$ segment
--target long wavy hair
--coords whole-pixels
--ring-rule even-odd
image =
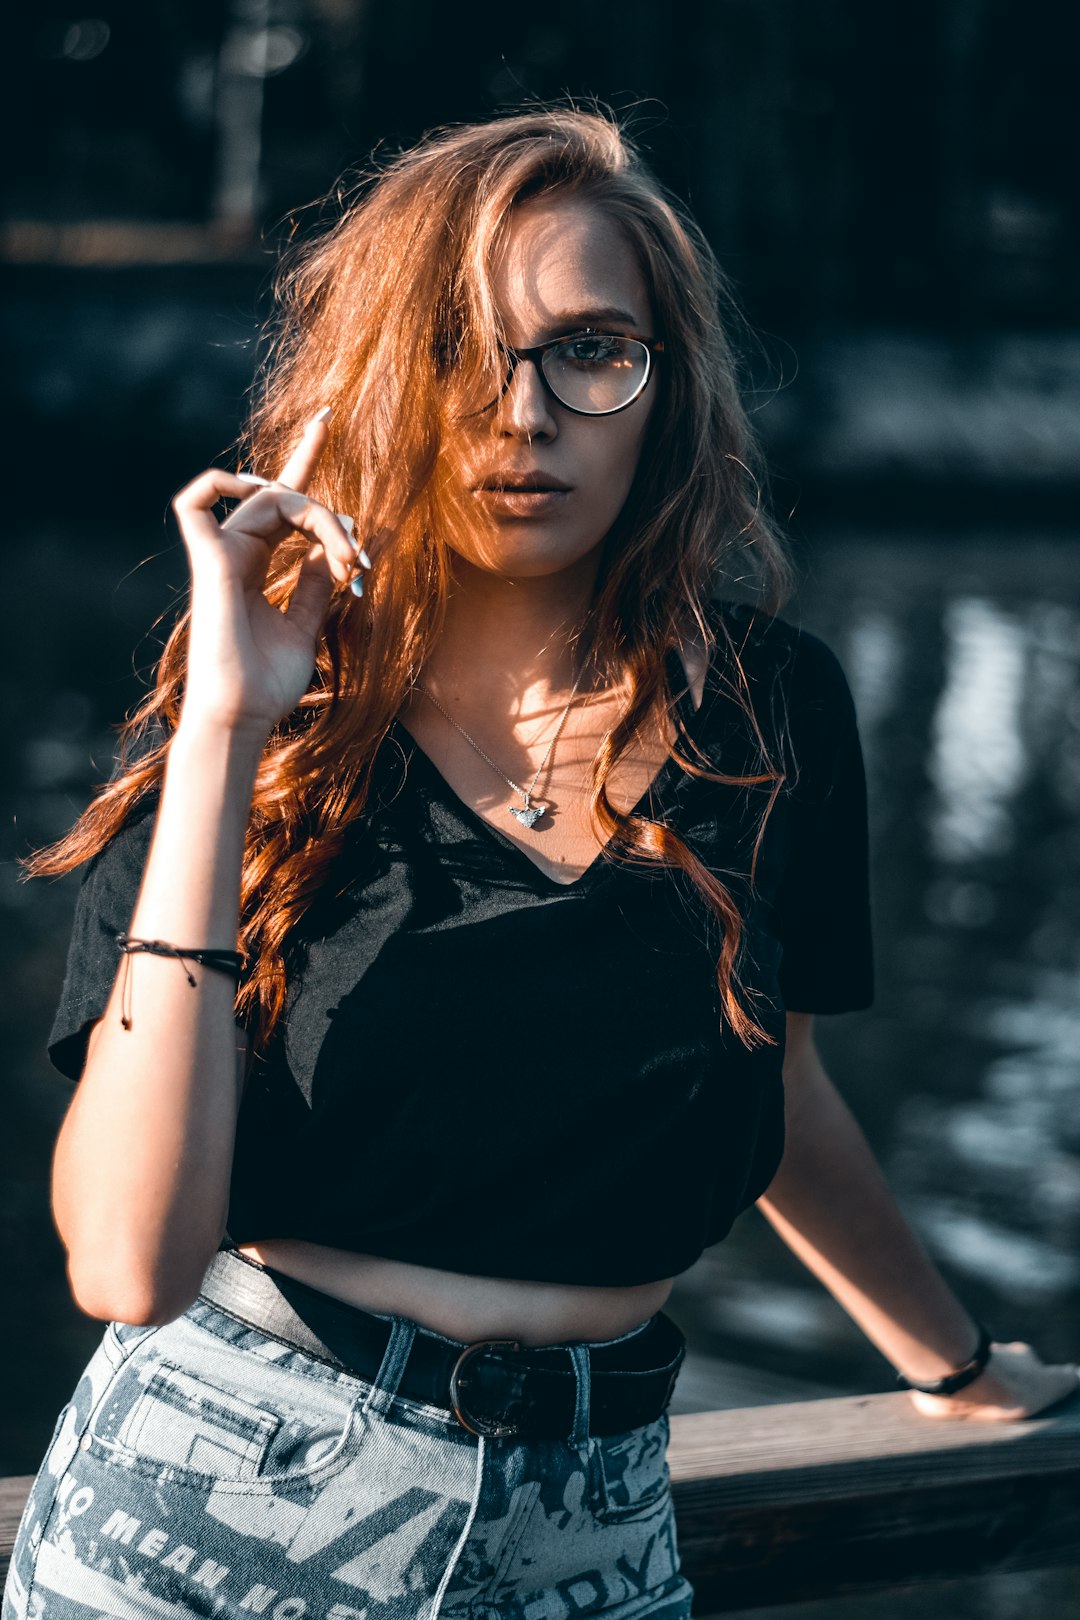
[[[624,130],[605,112],[556,105],[436,132],[337,190],[332,218],[287,249],[277,270],[276,301],[237,463],[269,472],[281,465],[304,424],[325,402],[334,406],[333,433],[310,493],[333,510],[357,514],[375,564],[361,602],[345,591],[331,600],[308,693],[270,736],[257,773],[243,862],[240,945],[248,962],[236,1003],[259,1051],[286,1006],[286,938],[325,883],[351,824],[363,815],[376,752],[439,636],[448,592],[452,538],[462,518],[438,473],[448,425],[464,401],[494,394],[505,370],[491,268],[516,205],[539,196],[586,198],[620,225],[642,264],[665,346],[658,393],[630,497],[603,548],[595,593],[578,637],[578,652],[601,680],[625,682],[630,702],[594,759],[590,801],[610,858],[681,870],[720,923],[717,979],[723,1016],[746,1047],[775,1042],[749,1010],[738,972],[745,925],[731,892],[669,825],[614,809],[605,786],[613,768],[652,715],[668,713],[675,728],[674,756],[684,770],[719,782],[770,789],[753,848],[751,884],[766,819],[785,778],[754,716],[738,648],[708,605],[727,580],[750,585],[762,610],[775,615],[792,591],[792,563],[763,509],[757,451],[739,390],[731,331],[741,327],[724,277],[698,226],[650,173]],[[159,787],[183,699],[189,610],[179,616],[160,657],[152,690],[119,729],[118,767],[65,837],[25,860],[30,875],[63,873],[93,857]],[[694,747],[678,717],[664,662],[694,631],[719,679],[751,719],[761,768],[741,777],[724,773]],[[265,590],[271,603],[288,603],[308,541],[297,535],[275,549]]]

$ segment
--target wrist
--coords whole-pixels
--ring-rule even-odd
[[[253,781],[272,729],[259,726],[248,727],[223,724],[195,716],[186,716],[182,709],[180,718],[169,744],[169,757],[185,755],[210,767],[224,768],[228,772],[250,775]]]
[[[947,1397],[958,1393],[972,1384],[983,1374],[990,1359],[992,1344],[990,1332],[980,1323],[975,1323],[978,1339],[968,1359],[940,1376],[933,1378],[910,1378],[898,1371],[896,1375],[896,1382],[901,1388],[915,1389],[927,1394]]]

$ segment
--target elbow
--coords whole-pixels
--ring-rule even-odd
[[[188,1294],[168,1293],[113,1286],[102,1287],[99,1283],[70,1277],[70,1289],[74,1302],[82,1313],[103,1322],[115,1321],[137,1326],[164,1326],[182,1316],[197,1296],[197,1290]]]
[[[79,1262],[69,1254],[67,1270],[70,1292],[77,1307],[86,1315],[104,1322],[115,1321],[138,1326],[164,1326],[182,1316],[198,1296],[201,1278],[194,1280],[169,1273],[160,1276],[140,1274],[136,1269],[113,1265],[108,1267]]]
[[[71,1296],[79,1309],[93,1319],[143,1326],[163,1326],[183,1315],[197,1298],[208,1265],[224,1234],[224,1217],[219,1225],[176,1229],[176,1224],[150,1222],[145,1216],[134,1226],[117,1219],[115,1210],[109,1213],[73,1211],[59,1189],[54,1193],[53,1214],[55,1227],[65,1250],[67,1275]]]

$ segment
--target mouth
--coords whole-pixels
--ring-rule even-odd
[[[534,471],[525,473],[509,472],[492,474],[471,486],[474,493],[490,493],[505,495],[553,494],[569,492],[571,486],[552,475]]]

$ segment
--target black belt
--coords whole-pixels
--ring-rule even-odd
[[[396,1393],[443,1409],[472,1433],[499,1438],[566,1439],[572,1431],[578,1378],[566,1346],[522,1346],[511,1340],[480,1340],[471,1344],[445,1339],[418,1325]],[[199,1297],[241,1322],[368,1382],[376,1380],[390,1336],[391,1320],[343,1302],[232,1251],[221,1251],[211,1259]],[[668,1406],[687,1347],[682,1331],[661,1311],[640,1331],[622,1341],[590,1347],[590,1435],[615,1435],[657,1419]]]

